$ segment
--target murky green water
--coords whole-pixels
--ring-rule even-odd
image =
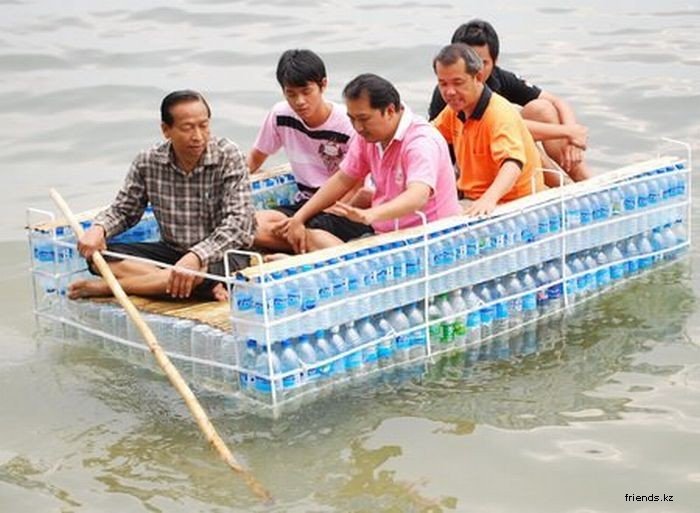
[[[700,503],[700,338],[695,275],[698,255],[639,280],[575,310],[542,332],[535,352],[505,361],[471,363],[462,355],[439,361],[422,379],[395,389],[359,390],[322,399],[274,421],[243,413],[219,396],[201,398],[223,436],[278,500],[269,508],[259,505],[207,448],[179,398],[163,378],[92,349],[35,336],[22,226],[25,206],[49,207],[47,187],[56,186],[77,210],[109,202],[136,151],[159,139],[157,107],[165,91],[186,86],[201,89],[211,98],[216,132],[249,147],[266,109],[280,97],[273,73],[279,53],[289,47],[311,47],[325,57],[331,77],[330,97],[337,99],[343,84],[358,72],[375,71],[392,79],[414,111],[425,112],[434,80],[429,60],[458,24],[475,15],[492,20],[501,34],[503,67],[526,73],[531,81],[569,99],[591,131],[590,161],[601,171],[654,156],[661,135],[696,143],[700,135],[700,5],[696,2],[589,2],[562,6],[552,1],[470,3],[426,2],[268,2],[197,0],[177,2],[35,2],[0,0],[0,154],[3,200],[0,204],[0,327],[0,512],[207,512],[242,511],[316,512],[433,511],[496,512],[696,512]],[[673,496],[673,502],[625,502],[625,494]]]

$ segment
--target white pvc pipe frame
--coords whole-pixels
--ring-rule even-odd
[[[688,175],[686,196],[684,201],[663,202],[661,206],[649,207],[603,221],[599,221],[572,230],[567,228],[565,201],[570,198],[590,194],[621,186],[620,182],[609,184],[602,188],[583,192],[576,196],[560,195],[557,199],[531,206],[506,216],[492,218],[471,226],[428,240],[428,229],[423,229],[422,239],[424,275],[419,278],[352,296],[353,299],[360,300],[401,288],[424,284],[424,327],[426,342],[426,354],[406,361],[396,362],[373,370],[372,373],[384,371],[396,366],[401,366],[429,360],[435,355],[469,346],[449,346],[433,352],[429,337],[429,329],[432,325],[454,319],[484,307],[511,300],[562,283],[565,310],[571,304],[565,282],[605,267],[611,267],[612,263],[572,275],[564,275],[564,266],[562,265],[562,278],[528,291],[495,300],[487,304],[481,302],[478,307],[467,311],[455,313],[448,317],[431,320],[427,316],[430,280],[451,274],[483,262],[489,259],[502,258],[514,252],[531,250],[534,246],[555,242],[558,238],[561,242],[561,253],[558,259],[562,264],[565,260],[567,235],[574,235],[592,228],[599,228],[631,219],[644,217],[660,212],[685,206],[688,238],[685,243],[648,254],[652,257],[672,252],[691,245],[692,167],[692,149],[687,143],[667,139],[663,140],[680,145],[687,151],[687,166],[683,169],[667,173],[663,176]],[[429,246],[453,235],[488,226],[493,223],[555,204],[559,204],[562,215],[561,231],[529,244],[522,244],[503,251],[461,264],[431,275],[429,259]],[[244,394],[240,395],[260,405],[274,408],[283,403],[277,397],[276,383],[299,371],[292,371],[273,375],[271,359],[268,359],[268,376],[260,375],[253,369],[243,369],[238,362],[232,365],[173,352],[167,352],[174,359],[248,374],[269,379],[272,384],[272,404]],[[36,275],[58,279],[82,271],[74,271],[66,273],[50,273],[32,268],[34,309],[36,315],[74,327],[130,347],[146,350],[144,345],[81,324],[63,316],[44,311],[40,308],[36,294]],[[243,319],[233,318],[234,322],[262,326],[265,332],[265,345],[270,348],[275,341],[270,341],[270,327],[309,315],[305,312],[290,315],[284,319],[269,321],[266,293],[271,281],[263,280],[266,285],[246,284],[261,289],[264,308],[264,318],[262,323]],[[344,353],[316,363],[315,367],[320,367],[389,339],[412,332],[421,328],[414,326],[400,332],[392,332],[378,339],[350,349]],[[524,326],[549,316],[558,314],[562,310],[557,310],[507,330],[500,331],[478,341],[477,346],[491,339],[520,329]],[[371,255],[364,257],[352,259],[349,264],[343,260],[337,264],[305,272],[303,277],[369,259]],[[197,275],[226,283],[230,293],[232,285],[240,285],[235,279],[202,273],[192,272]],[[104,252],[109,255],[145,262],[165,268],[174,267],[163,263],[111,252]],[[53,213],[31,208],[27,210],[28,224],[31,215],[36,214],[55,220]],[[627,178],[622,183],[638,183],[654,179],[656,175]],[[416,247],[416,243],[410,244],[405,240],[406,245],[382,253],[386,255]],[[75,247],[75,245],[64,241],[57,240],[55,230],[51,230],[53,241],[57,246]],[[339,306],[341,302],[331,302],[310,311],[312,313]],[[258,253],[230,250],[225,254],[236,253],[257,257],[261,266],[262,258]],[[577,300],[577,305],[598,295],[604,291],[600,291]],[[224,258],[227,276],[231,276],[227,258]],[[275,280],[275,284],[295,279],[291,277]],[[294,396],[293,400],[314,391],[309,390]],[[349,377],[326,385],[329,386],[352,379]],[[615,262],[616,265],[638,258],[634,257]],[[604,238],[601,246],[612,241]],[[439,231],[450,228],[441,225]],[[56,256],[54,252],[54,265],[58,264]],[[418,213],[426,225],[425,217]],[[434,295],[438,295],[448,291],[439,291]],[[415,240],[417,236],[411,236],[410,240]],[[236,350],[237,361],[240,350]],[[304,371],[309,369],[303,364]],[[636,277],[647,273],[639,273]],[[615,286],[627,281],[623,280]],[[507,274],[515,271],[510,269]],[[474,284],[464,284],[460,287]],[[231,301],[235,300],[231,294]],[[642,175],[649,171],[639,173]]]

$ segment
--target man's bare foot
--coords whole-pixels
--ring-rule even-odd
[[[218,301],[224,302],[229,300],[229,296],[227,288],[221,283],[219,283],[215,286],[214,286],[211,292],[215,300]]]
[[[112,295],[110,288],[104,280],[100,279],[94,279],[92,280],[78,280],[70,284],[68,290],[68,297],[71,299],[78,299],[82,298],[108,296]]]
[[[271,262],[289,258],[291,255],[284,253],[274,253],[266,255],[263,258],[264,262]]]

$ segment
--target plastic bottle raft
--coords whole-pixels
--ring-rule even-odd
[[[227,279],[231,304],[188,304],[139,300],[140,308],[149,312],[145,318],[172,359],[194,384],[241,397],[257,407],[271,408],[375,378],[406,379],[422,373],[438,354],[467,350],[472,358],[503,358],[535,350],[538,323],[556,322],[558,313],[667,262],[676,260],[690,247],[690,158],[659,158],[606,173],[587,181],[550,190],[503,205],[489,219],[449,218],[420,227],[357,240],[335,248],[250,267]],[[65,298],[66,284],[85,273],[85,262],[77,255],[71,231],[56,221],[33,225],[29,232],[37,318],[50,321],[57,333],[104,346],[133,361],[152,366],[143,342],[119,305],[97,301],[72,301]],[[279,169],[253,181],[254,200],[260,209],[291,202],[296,188],[291,174]],[[130,240],[157,240],[157,224],[148,211],[140,223],[122,236]]]

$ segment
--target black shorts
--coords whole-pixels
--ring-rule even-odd
[[[152,260],[166,264],[173,265],[183,257],[187,252],[176,249],[162,241],[156,242],[122,243],[107,244],[107,250],[113,252]],[[206,277],[193,291],[193,297],[201,299],[213,299],[212,290],[219,282]],[[242,269],[248,266],[249,262],[245,255],[229,255],[229,269],[233,271]],[[222,276],[226,273],[223,260],[208,265],[207,273]],[[117,257],[105,255],[105,261],[114,262],[124,260]],[[99,275],[92,262],[88,262],[88,268],[92,274]]]
[[[324,230],[336,236],[344,242],[374,234],[372,227],[361,223],[354,222],[344,217],[322,212],[308,220],[306,224],[307,228]],[[279,206],[271,209],[282,213],[288,217],[292,217],[295,213],[303,207],[307,200],[305,200],[290,206]]]

